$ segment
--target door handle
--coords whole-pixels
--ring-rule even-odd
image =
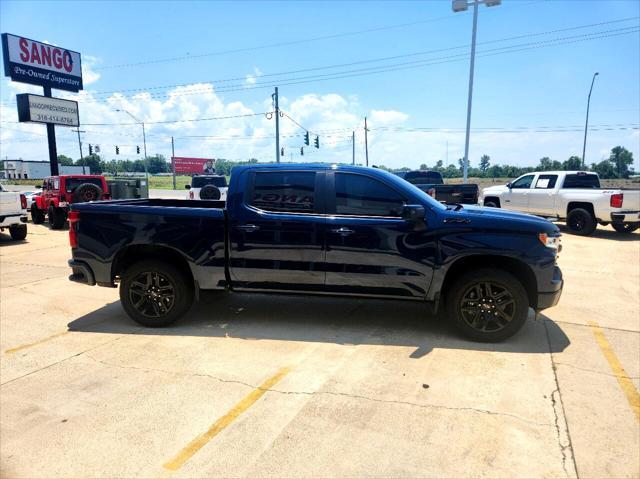
[[[330,230],[334,233],[339,234],[343,236],[346,236],[351,234],[355,232],[354,231],[346,227],[343,227],[339,228]]]
[[[257,225],[251,224],[245,224],[247,225],[242,225],[236,226],[236,229],[246,232],[254,232],[259,230],[261,228]]]

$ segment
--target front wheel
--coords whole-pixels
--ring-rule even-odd
[[[487,200],[483,203],[485,207],[498,208],[500,207],[498,202],[495,200]]]
[[[23,240],[26,238],[27,234],[27,226],[26,224],[23,224],[19,225],[11,226],[9,229],[10,234],[12,239],[17,241],[19,240]]]
[[[449,317],[460,332],[472,340],[483,342],[498,342],[510,337],[520,330],[527,318],[529,305],[528,297],[526,291],[518,279],[511,274],[501,270],[488,268],[467,273],[458,278],[447,293],[446,304]]]
[[[146,260],[134,264],[128,268],[122,276],[119,293],[123,308],[132,319],[142,325],[149,327],[162,327],[170,325],[186,313],[192,306],[194,295],[193,281],[185,274],[173,266],[156,260]]]
[[[43,211],[39,209],[35,203],[36,202],[34,202],[31,207],[31,211],[32,221],[35,224],[41,224],[44,222],[44,218],[45,216]]]
[[[640,222],[628,222],[626,223],[613,223],[611,224],[614,229],[616,232],[624,234],[633,232],[640,228]]]

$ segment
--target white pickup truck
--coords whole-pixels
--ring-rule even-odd
[[[604,226],[610,224],[618,233],[631,233],[640,227],[640,190],[608,188],[601,188],[599,178],[596,173],[580,171],[546,171],[524,174],[509,184],[484,188],[479,199],[481,205],[514,210],[557,220],[565,220],[568,228],[571,232],[581,235],[590,235],[596,228],[598,223]]]
[[[8,229],[13,240],[24,240],[27,235],[27,201],[25,195],[15,192],[6,190],[2,184],[0,184],[0,231],[4,231],[5,228]]]

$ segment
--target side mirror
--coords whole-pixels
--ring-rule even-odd
[[[401,216],[404,220],[409,222],[413,222],[425,219],[426,212],[425,208],[421,205],[405,205],[402,209]]]
[[[506,184],[507,188],[512,189],[512,183],[510,182]]]
[[[190,188],[191,190],[191,186],[188,184],[186,184],[185,187],[185,189],[189,190]]]

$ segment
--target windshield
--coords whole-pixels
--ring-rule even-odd
[[[217,176],[213,177],[192,177],[192,187],[197,188],[201,188],[206,185],[213,185],[217,187],[226,187],[227,185],[226,177],[222,176]]]

